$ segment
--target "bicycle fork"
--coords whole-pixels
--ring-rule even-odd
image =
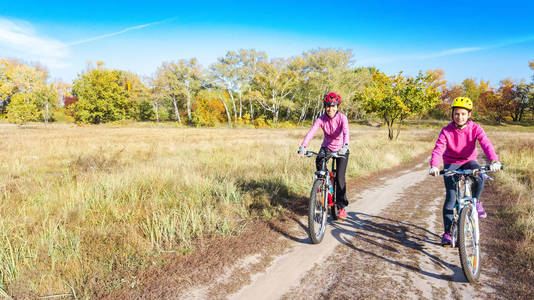
[[[473,232],[473,236],[475,244],[475,246],[478,246],[479,244],[479,223],[478,212],[476,208],[476,204],[477,200],[476,198],[473,198],[473,200],[470,204],[471,208],[471,220],[472,220],[474,224],[473,223],[474,228]]]

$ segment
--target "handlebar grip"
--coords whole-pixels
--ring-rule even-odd
[[[440,170],[439,174],[441,175],[445,174],[448,170]]]

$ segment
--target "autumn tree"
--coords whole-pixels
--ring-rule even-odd
[[[79,99],[76,105],[75,119],[80,122],[97,124],[100,123],[125,119],[131,115],[131,111],[133,107],[132,102],[128,101],[128,92],[123,86],[121,80],[121,71],[106,69],[99,65],[99,67],[80,74],[74,82],[72,90],[75,96]]]
[[[490,90],[480,94],[480,111],[483,115],[496,122],[500,124],[504,119],[507,114],[506,110],[503,110],[510,104],[503,102],[502,94],[496,93],[492,90]]]
[[[120,71],[120,83],[121,87],[127,91],[128,98],[127,101],[132,104],[133,108],[130,112],[132,114],[127,117],[142,121],[153,119],[155,115],[154,109],[150,101],[150,91],[149,87],[145,84],[137,74],[129,72],[124,71]]]
[[[522,82],[514,86],[513,94],[514,94],[511,113],[512,120],[515,122],[521,122],[526,110],[531,106],[534,99],[534,84],[529,84]]]
[[[11,66],[8,60],[1,58],[0,61],[0,107],[0,115],[5,114],[7,105],[9,104],[10,98],[14,93],[15,88],[12,80],[11,79]]]
[[[364,109],[369,113],[374,113],[381,117],[387,125],[388,129],[388,138],[391,140],[398,136],[402,122],[408,117],[419,114],[427,110],[439,102],[439,93],[431,83],[432,77],[427,74],[419,73],[417,77],[406,77],[402,76],[402,72],[396,75],[389,76],[380,72],[373,73],[373,81],[359,96],[362,102]],[[394,137],[394,124],[398,122],[397,135]]]
[[[9,106],[7,108],[7,117],[10,122],[21,124],[25,124],[29,121],[36,121],[39,115],[39,111],[37,107],[33,98],[34,95],[31,93],[17,93],[12,96]]]
[[[159,112],[161,104],[165,103],[165,100],[169,100],[172,104],[174,113],[175,120],[179,123],[181,123],[180,113],[179,109],[182,105],[178,103],[182,98],[182,92],[180,84],[178,81],[178,77],[174,70],[176,69],[174,63],[163,62],[156,72],[156,76],[153,81],[153,88],[154,96],[152,100],[155,104],[155,108],[158,121],[159,119]]]
[[[440,103],[436,104],[434,107],[429,110],[429,115],[435,118],[440,119],[446,120],[447,119],[451,119],[451,104],[455,98],[463,96],[464,93],[461,85],[454,85],[442,88],[440,99]]]
[[[274,123],[278,123],[281,105],[286,98],[291,93],[297,82],[296,75],[293,71],[288,68],[287,60],[283,59],[273,59],[268,63],[259,64],[262,71],[254,78],[255,89],[261,93],[261,97],[258,97],[258,102],[264,110],[270,112]]]
[[[223,89],[230,98],[234,119],[234,124],[237,124],[238,112],[235,96],[237,95],[241,95],[245,84],[245,81],[240,71],[240,59],[238,55],[235,51],[228,51],[224,57],[219,57],[216,62],[210,66],[210,76],[213,83],[221,89]],[[237,98],[240,100],[240,111],[242,111],[242,103],[241,98]]]
[[[33,99],[35,105],[39,111],[39,115],[46,124],[49,120],[53,118],[53,113],[57,105],[58,101],[58,95],[56,90],[52,87],[45,87],[34,92]]]
[[[46,81],[49,75],[47,69],[37,63],[30,65],[24,64],[16,60],[0,59],[0,99],[2,108],[1,111],[3,113],[10,102],[12,96],[18,93],[29,94],[41,89],[47,87]],[[29,99],[27,95],[22,98]]]
[[[243,118],[242,111],[242,103],[248,102],[249,106],[249,117],[251,121],[254,119],[255,106],[256,102],[254,97],[254,93],[251,93],[254,79],[261,71],[260,65],[267,62],[267,56],[265,52],[261,51],[257,51],[254,49],[239,49],[238,54],[239,61],[238,72],[239,76],[242,82],[241,88],[238,92],[238,95],[240,103],[239,118]]]
[[[367,68],[353,69],[353,53],[349,50],[324,48],[320,48],[304,52],[301,56],[294,57],[289,60],[289,68],[296,73],[297,80],[298,82],[293,90],[292,96],[292,103],[295,105],[294,110],[299,112],[294,116],[299,123],[309,116],[313,119],[322,113],[322,98],[324,94],[330,91],[336,91],[344,98],[343,110],[350,117],[357,115],[359,108],[359,103],[356,102],[354,96],[363,91],[363,87],[371,80],[371,74]]]
[[[484,92],[490,90],[490,86],[488,81],[480,80],[479,84],[473,78],[467,78],[461,83],[463,92],[462,96],[470,98],[473,102],[475,108],[472,114],[475,119],[480,117],[480,111],[476,108],[479,107],[479,95]]]
[[[197,59],[193,58],[188,60],[183,59],[176,62],[164,62],[158,69],[154,84],[160,95],[170,100],[173,106],[175,118],[178,122],[181,122],[179,108],[186,106],[185,107],[187,115],[187,122],[191,124],[191,110],[192,100],[202,84],[202,67],[198,64]]]
[[[512,115],[512,111],[514,110],[514,101],[515,95],[514,88],[514,84],[510,79],[505,79],[500,82],[500,87],[495,91],[491,90],[481,93],[479,97],[480,108],[480,112],[491,120],[495,121],[500,124],[504,121],[506,117]]]
[[[193,125],[197,126],[214,126],[222,122],[226,121],[227,108],[225,106],[224,102],[219,99],[221,96],[218,91],[204,89],[199,92],[196,97],[195,102],[193,106]],[[231,118],[229,122],[230,127],[231,125]]]

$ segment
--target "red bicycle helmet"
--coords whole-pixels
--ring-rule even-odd
[[[324,106],[340,105],[342,101],[341,97],[336,93],[334,92],[330,92],[323,97],[323,100]]]

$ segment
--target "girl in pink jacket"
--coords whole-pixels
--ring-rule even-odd
[[[444,169],[450,170],[465,169],[475,169],[480,168],[476,160],[478,154],[476,148],[476,141],[478,141],[485,154],[491,162],[490,167],[492,171],[497,171],[502,167],[492,144],[481,126],[470,120],[473,105],[471,99],[464,97],[456,97],[452,104],[452,121],[447,126],[442,128],[431,156],[429,174],[435,176],[439,176],[439,168],[440,160],[443,158]],[[452,225],[453,211],[456,201],[456,197],[455,184],[452,177],[444,176],[444,180],[446,191],[446,199],[443,207],[444,233],[442,236],[442,246],[450,246],[452,242],[450,231]],[[474,182],[472,188],[473,196],[479,199],[484,185],[484,179],[478,176],[478,180]],[[481,202],[477,200],[477,211],[480,218],[485,218],[486,214]]]
[[[344,208],[348,205],[348,201],[346,197],[346,187],[345,176],[349,153],[349,131],[348,120],[345,115],[338,111],[338,106],[342,101],[341,97],[336,93],[332,92],[325,95],[323,99],[323,103],[325,108],[325,113],[318,118],[316,120],[309,131],[306,135],[299,149],[299,153],[301,156],[305,155],[307,146],[312,139],[319,128],[322,128],[324,135],[324,139],[320,150],[316,160],[316,167],[319,172],[323,166],[323,162],[332,152],[336,152],[340,155],[346,156],[343,158],[336,158],[337,169],[336,182],[337,190],[336,203],[339,209],[338,217],[341,219],[346,219],[346,213]]]

